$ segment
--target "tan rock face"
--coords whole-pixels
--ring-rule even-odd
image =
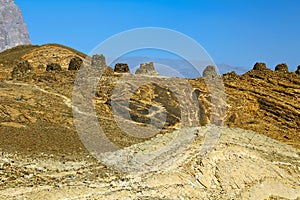
[[[47,64],[55,63],[60,64],[63,69],[68,69],[71,59],[75,57],[78,57],[78,54],[74,52],[69,49],[61,47],[62,46],[52,45],[47,45],[34,49],[31,51],[22,56],[22,59],[27,60],[30,64],[32,67],[37,68],[40,66],[45,66],[46,69]],[[84,59],[85,59],[85,57],[79,56],[79,58]]]

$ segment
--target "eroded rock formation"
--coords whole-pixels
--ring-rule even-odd
[[[15,4],[13,0],[0,0],[0,52],[7,49],[20,45],[26,44],[30,44],[30,41],[28,32],[27,27],[24,22],[22,14],[20,10]]]
[[[72,58],[69,64],[68,70],[79,70],[82,64],[83,64],[83,60],[78,57],[73,57],[75,58]]]
[[[157,76],[160,74],[155,70],[153,62],[148,62],[146,63],[140,64],[140,67],[136,70],[135,74],[140,74],[144,75]]]
[[[288,73],[289,71],[288,72],[288,68],[287,64],[283,63],[282,64],[278,64],[275,68],[275,72],[276,71],[284,73]]]
[[[207,66],[203,71],[203,72],[202,76],[205,77],[214,78],[214,77],[218,76],[218,74],[216,70],[216,67],[214,66]]]

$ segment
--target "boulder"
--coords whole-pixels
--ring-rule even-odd
[[[48,64],[46,68],[46,71],[60,71],[62,69],[60,65],[57,63],[50,63],[52,64]]]
[[[130,73],[129,67],[128,64],[124,63],[118,63],[115,65],[114,72],[121,73]]]
[[[203,72],[203,77],[206,77],[213,78],[217,76],[218,76],[218,74],[216,70],[216,68],[217,67],[213,66],[210,65],[206,67]]]
[[[83,60],[78,57],[75,57],[71,59],[69,65],[68,70],[79,70],[82,64],[83,64]]]
[[[278,64],[275,68],[275,72],[276,71],[284,73],[288,73],[288,68],[287,64],[283,63],[282,64]]]
[[[257,62],[256,64],[255,62],[255,66],[254,64],[253,70],[262,71],[266,70],[267,68],[265,63],[261,62]]]
[[[135,73],[136,74],[140,74],[153,76],[157,76],[160,74],[155,70],[153,62],[148,62],[146,63],[140,64],[140,68],[137,69]]]

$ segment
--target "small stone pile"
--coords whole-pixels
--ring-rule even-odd
[[[116,65],[115,63],[114,72],[121,73],[130,73],[129,67],[128,64],[124,63],[117,63]]]
[[[288,73],[289,71],[288,72],[288,68],[287,64],[283,63],[282,64],[278,64],[275,68],[275,72],[276,71],[284,73]]]
[[[27,60],[21,60],[23,61],[19,61],[15,67],[13,69],[11,73],[12,78],[22,78],[28,76],[29,74],[33,69]]]
[[[140,68],[137,69],[135,73],[135,74],[139,74],[153,76],[157,76],[160,74],[155,70],[153,62],[148,62],[146,63],[140,64]]]
[[[106,67],[106,61],[104,55],[100,54],[102,55],[95,54],[97,55],[93,55],[92,58],[91,62],[92,66],[102,67]]]
[[[69,65],[68,70],[79,70],[82,64],[83,64],[83,60],[78,57],[75,57],[71,59]]]
[[[254,64],[253,70],[262,71],[266,70],[267,68],[265,63],[261,62],[257,62],[256,64],[255,62],[255,66]]]
[[[218,76],[218,74],[216,70],[216,68],[217,67],[213,66],[210,65],[206,67],[203,72],[203,77],[213,78]]]

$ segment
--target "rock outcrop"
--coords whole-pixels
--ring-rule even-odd
[[[278,64],[275,68],[275,72],[276,71],[284,73],[288,73],[289,71],[288,72],[288,68],[287,64],[283,63],[282,64]]]
[[[266,70],[267,68],[265,63],[261,62],[257,62],[256,64],[255,62],[255,66],[254,64],[253,70],[262,71]]]
[[[15,4],[13,0],[0,0],[0,52],[7,49],[20,45],[26,44],[30,44],[30,41],[28,32],[27,27],[24,22],[21,11],[20,10]]]
[[[155,70],[153,62],[148,62],[146,63],[140,64],[140,67],[136,70],[135,74],[139,74],[153,76],[157,76],[160,74]]]
[[[214,66],[207,66],[203,71],[203,72],[202,76],[205,77],[213,78],[218,76],[218,74],[216,70],[216,67]]]

